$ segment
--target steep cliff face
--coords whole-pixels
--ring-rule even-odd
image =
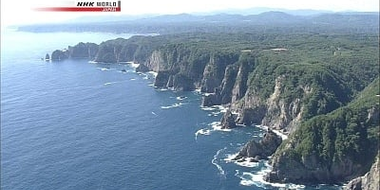
[[[63,50],[56,50],[52,53],[51,58],[54,61],[56,61],[68,59],[84,59],[93,60],[95,57],[97,55],[99,46],[97,44],[93,43],[83,43],[81,42],[74,46],[69,46],[67,49]]]
[[[234,53],[228,54],[214,54],[206,50],[199,50],[201,49],[175,44],[177,45],[170,45],[162,47],[153,52],[149,59],[144,64],[152,71],[159,72],[154,85],[159,88],[171,88],[177,90],[193,90],[200,87],[202,92],[213,92],[217,91],[217,87],[221,85],[225,71],[227,66],[236,62],[236,56]]]
[[[146,65],[150,70],[157,72],[164,70],[163,68],[160,71],[160,66],[162,67],[166,66],[165,65],[163,58],[160,51],[157,50],[156,49],[145,63],[142,64]]]
[[[337,74],[333,73],[326,68],[316,67],[313,65],[284,65],[264,62],[260,61],[249,76],[247,83],[247,89],[244,96],[240,100],[236,100],[238,96],[232,96],[231,103],[231,108],[239,113],[236,122],[247,125],[256,124],[260,124],[289,133],[293,132],[302,121],[317,115],[328,113],[337,108],[347,103],[352,94],[350,87],[343,85],[341,81],[337,78]],[[239,86],[237,81],[235,87]]]
[[[85,59],[90,59],[90,60],[94,59],[98,51],[99,46],[97,44],[93,43],[80,43],[73,47],[69,46],[69,58],[71,58],[78,59],[76,58]]]
[[[247,89],[247,82],[249,74],[254,70],[255,62],[255,58],[252,54],[242,53],[239,58],[237,62],[233,64],[226,67],[222,80],[217,87],[214,87],[213,94],[209,96],[204,97],[202,101],[202,106],[210,106],[220,104],[232,104],[232,105],[244,97],[244,95]],[[210,88],[205,88],[206,91]]]
[[[227,68],[228,65],[231,64],[235,63],[238,59],[238,55],[233,53],[219,53],[211,56],[209,61],[205,68],[203,73],[203,77],[201,83],[201,91],[204,92],[211,93],[215,92],[217,88],[221,85],[222,81],[225,77],[225,72],[228,78],[236,78],[232,76],[229,75],[234,75],[235,72],[234,72],[232,67]],[[224,85],[226,85],[227,80],[226,78]]]
[[[239,111],[239,115],[236,122],[247,125],[256,124],[261,124],[269,127],[273,129],[282,129],[288,131],[293,131],[295,126],[296,126],[301,122],[302,118],[303,104],[305,101],[304,99],[308,96],[310,92],[306,91],[299,95],[301,96],[295,98],[291,100],[283,97],[282,94],[286,93],[287,89],[285,89],[284,80],[286,80],[286,76],[280,74],[275,80],[275,84],[273,92],[268,98],[263,98],[254,88],[250,89],[241,101],[234,102],[233,108]]]
[[[380,189],[380,158],[380,154],[379,153],[376,159],[376,160],[371,167],[370,171],[368,172],[364,175],[360,177],[356,178],[352,180],[345,186],[344,190],[376,190]]]
[[[366,88],[353,102],[328,114],[315,117],[301,124],[299,129],[290,136],[289,140],[282,144],[271,159],[273,170],[267,177],[267,181],[276,182],[311,183],[332,183],[343,182],[364,174],[368,171],[373,159],[378,151],[378,143],[379,111],[378,97],[375,96],[379,91],[379,81],[377,78],[373,83]]]
[[[302,116],[302,108],[301,99],[306,96],[311,92],[302,92],[301,96],[290,100],[285,98],[281,97],[281,95],[285,90],[284,80],[286,80],[286,75],[282,75],[276,78],[275,84],[274,91],[266,101],[265,104],[267,107],[267,113],[261,122],[264,126],[270,126],[275,129],[282,129],[286,128],[287,131],[290,131],[301,122]]]

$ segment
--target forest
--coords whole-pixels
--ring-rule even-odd
[[[55,60],[84,58],[98,62],[111,63],[135,62],[145,67],[144,71],[154,71],[158,73],[155,83],[156,88],[170,88],[174,90],[194,90],[198,88],[213,95],[204,98],[202,102],[204,106],[223,104],[236,114],[225,115],[222,121],[228,121],[225,127],[234,126],[231,122],[244,125],[261,124],[289,135],[289,140],[283,141],[270,159],[273,169],[265,180],[276,182],[311,183],[344,183],[369,171],[379,151],[379,59],[378,14],[363,14],[347,15],[329,14],[306,18],[271,12],[254,17],[223,15],[228,21],[207,23],[217,20],[221,20],[220,16],[202,18],[185,15],[189,22],[179,22],[184,16],[168,18],[157,18],[142,22],[130,21],[123,23],[103,23],[107,31],[155,33],[161,35],[137,35],[128,39],[118,39],[106,41],[99,44],[83,43],[53,52],[51,58]],[[100,25],[92,23],[88,25],[60,25],[50,26],[50,30],[73,30],[78,31],[97,30]],[[19,30],[50,31],[48,26],[24,26]],[[242,19],[252,19],[245,24]]]

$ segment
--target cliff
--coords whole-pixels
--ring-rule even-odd
[[[364,175],[360,177],[356,178],[352,180],[345,186],[344,190],[376,190],[380,189],[379,181],[380,177],[380,162],[379,155],[380,157],[379,153],[376,159],[376,160],[371,167],[370,171],[368,172]]]
[[[254,159],[254,161],[258,161],[261,159],[267,159],[267,157],[272,155],[276,150],[279,145],[281,144],[282,140],[282,139],[271,130],[268,130],[264,135],[263,139],[258,142],[252,139],[251,141],[250,141],[242,148],[234,159],[237,160],[244,158],[250,157]]]
[[[238,34],[221,35],[199,34],[186,34],[149,37],[138,36],[127,39],[110,40],[97,45],[78,44],[63,51],[54,51],[51,57],[59,59],[82,57],[87,57],[97,62],[118,63],[132,61],[139,63],[138,72],[154,71],[158,73],[154,83],[157,88],[167,88],[186,91],[198,89],[208,94],[202,98],[202,106],[209,106],[222,104],[230,108],[221,119],[223,129],[244,125],[261,124],[291,135],[289,139],[282,142],[278,149],[276,137],[262,142],[249,142],[238,155],[242,158],[254,155],[264,158],[276,150],[271,160],[273,171],[267,177],[267,181],[306,183],[328,183],[343,182],[363,174],[368,171],[375,154],[371,152],[363,152],[363,147],[372,147],[375,137],[372,130],[378,121],[378,106],[370,97],[374,97],[374,90],[371,96],[368,91],[360,92],[378,76],[378,51],[377,36],[348,36],[344,35],[330,36],[315,34],[280,35]],[[261,154],[253,152],[267,149],[265,143],[270,144],[270,153]],[[287,48],[276,48],[285,44]],[[373,85],[366,89],[374,89]]]
[[[283,143],[276,152],[271,160],[273,171],[267,176],[267,180],[273,182],[314,183],[333,183],[344,182],[358,176],[362,175],[368,171],[373,160],[378,151],[378,144],[379,110],[378,97],[376,96],[379,92],[379,79],[377,79],[361,92],[354,101],[343,107],[335,110],[333,112],[315,117],[301,124],[298,130],[293,133],[288,140]]]
[[[66,49],[62,50],[55,50],[51,55],[51,60],[54,61],[58,61],[68,59],[86,59],[90,60],[94,59],[98,52],[98,50],[99,46],[97,44],[93,43],[85,43],[81,42],[74,46],[70,46]]]

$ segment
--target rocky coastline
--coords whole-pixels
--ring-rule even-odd
[[[326,68],[299,64],[295,70],[292,66],[284,67],[267,57],[286,56],[287,52],[275,53],[271,52],[239,51],[210,50],[202,48],[166,42],[170,45],[163,45],[154,41],[149,43],[141,37],[132,37],[130,40],[118,39],[104,42],[99,45],[91,43],[80,43],[63,50],[57,50],[52,53],[50,59],[54,61],[61,61],[65,59],[86,59],[98,62],[116,63],[132,61],[139,64],[135,71],[140,72],[147,72],[152,71],[157,73],[154,84],[155,88],[166,88],[183,91],[191,91],[197,89],[206,94],[202,98],[202,106],[224,105],[229,107],[220,121],[223,129],[229,129],[244,125],[245,126],[258,125],[269,126],[264,138],[259,142],[251,140],[245,145],[234,159],[253,158],[252,162],[272,156],[270,160],[273,170],[266,176],[266,180],[272,182],[285,182],[309,184],[328,183],[343,183],[353,179],[346,188],[353,189],[364,188],[368,182],[374,179],[374,173],[366,174],[369,170],[368,160],[357,161],[352,157],[334,157],[333,161],[328,158],[323,158],[313,150],[304,154],[297,151],[303,148],[300,130],[310,133],[308,122],[311,118],[325,115],[338,114],[333,111],[345,106],[351,109],[350,105],[356,103],[348,86],[343,84],[336,74]],[[362,109],[375,109],[374,114],[368,111],[366,116],[357,119],[357,123],[364,122],[362,127],[368,129],[378,125],[379,119],[378,114],[379,104]],[[299,73],[308,76],[308,80],[299,80]],[[288,139],[279,137],[280,130],[283,137],[289,135]],[[356,114],[355,110],[350,112]],[[362,121],[365,117],[367,121]],[[369,155],[373,159],[374,155]]]

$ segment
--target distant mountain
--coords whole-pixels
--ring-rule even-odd
[[[327,13],[304,16],[291,14],[279,11],[271,11],[258,14],[247,15],[222,13],[211,15],[180,14],[172,15],[163,15],[155,16],[151,15],[141,16],[118,16],[96,17],[83,17],[79,19],[61,23],[20,26],[18,30],[36,32],[46,32],[61,31],[82,32],[86,31],[97,32],[136,33],[156,33],[165,34],[169,33],[198,32],[244,32],[248,31],[265,32],[273,31],[281,28],[291,32],[311,32],[336,32],[340,31],[361,32],[378,32],[379,13],[353,13],[349,12],[337,13]],[[305,10],[300,12],[305,12],[312,13]]]
[[[63,22],[64,23],[95,23],[108,22],[127,21],[131,21],[140,19],[145,18],[150,18],[158,16],[159,15],[150,15],[146,14],[148,15],[110,15],[92,16],[85,16],[76,18]]]
[[[249,15],[255,15],[267,12],[271,12],[273,11],[278,12],[282,12],[293,15],[300,16],[307,16],[318,15],[328,13],[333,13],[333,11],[323,10],[302,9],[296,10],[282,9],[278,8],[258,7],[254,7],[256,8],[238,9],[228,9],[216,11],[214,11],[210,14],[218,14],[223,13],[230,14]],[[209,12],[207,13],[197,13],[200,14],[207,15],[211,13]]]

